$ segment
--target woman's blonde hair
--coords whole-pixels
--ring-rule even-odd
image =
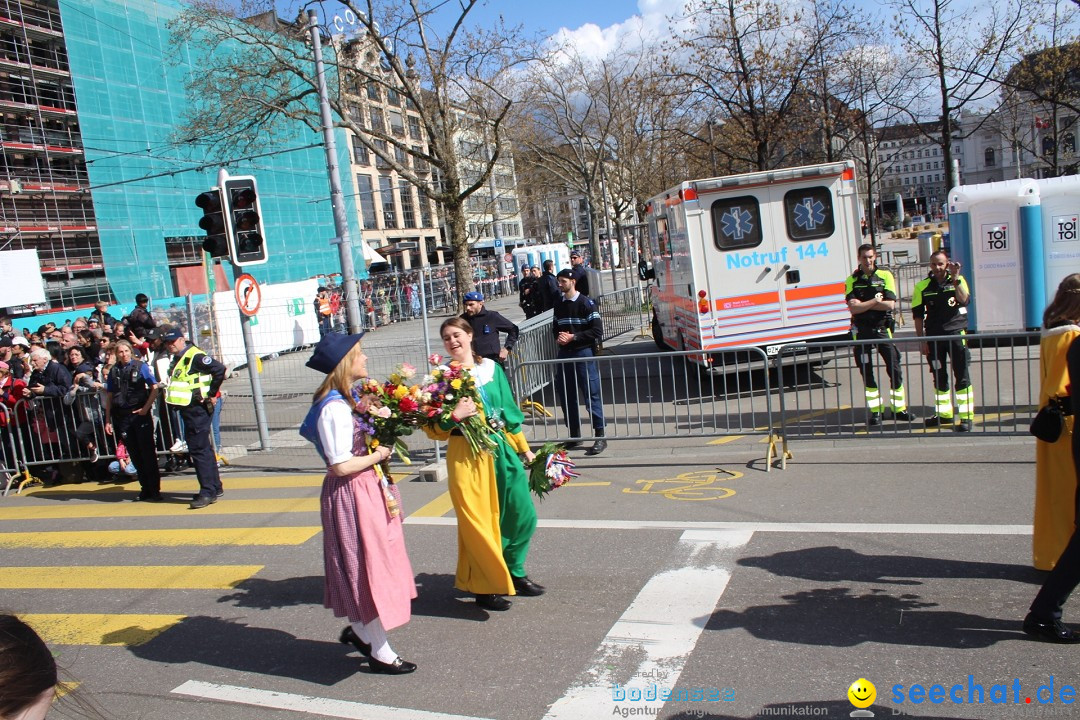
[[[317,402],[327,395],[331,390],[337,390],[345,399],[352,409],[356,410],[356,402],[352,396],[352,391],[353,380],[350,376],[352,365],[357,355],[362,352],[362,344],[358,340],[332,371],[328,373],[317,389],[313,397],[313,402]]]
[[[1044,312],[1043,325],[1045,329],[1071,324],[1080,324],[1080,273],[1074,273],[1065,277],[1058,286],[1055,296]]]

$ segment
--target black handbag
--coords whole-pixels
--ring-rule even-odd
[[[1064,430],[1065,423],[1066,409],[1069,398],[1055,398],[1050,399],[1047,405],[1041,408],[1032,421],[1029,429],[1030,433],[1038,439],[1048,443],[1053,443],[1059,440]]]

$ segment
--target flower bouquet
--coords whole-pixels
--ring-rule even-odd
[[[421,394],[425,402],[421,412],[428,422],[432,424],[449,420],[459,400],[464,397],[471,397],[479,407],[483,407],[474,377],[462,366],[453,362],[447,365],[440,364],[443,358],[434,353],[428,360],[434,367],[424,378],[421,384]],[[474,455],[484,452],[492,452],[497,446],[491,435],[491,430],[479,414],[458,421],[458,426]]]
[[[365,379],[358,388],[359,398],[357,411],[362,415],[362,428],[372,439],[371,448],[388,444],[405,464],[411,464],[408,447],[402,438],[411,434],[426,418],[421,409],[423,395],[419,385],[407,385],[408,381],[416,376],[416,368],[404,362],[396,368],[387,381],[382,383],[372,378]]]
[[[529,489],[542,499],[551,491],[565,484],[572,478],[578,477],[579,473],[574,471],[575,465],[566,452],[564,446],[554,443],[545,443],[535,454],[534,460],[526,465],[529,472]]]

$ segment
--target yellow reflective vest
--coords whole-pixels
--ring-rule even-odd
[[[209,390],[212,380],[212,375],[191,371],[192,361],[195,355],[204,353],[198,347],[191,345],[178,360],[174,366],[167,386],[165,400],[167,404],[179,406],[187,406],[191,405],[195,390],[200,390],[202,399],[209,397]]]

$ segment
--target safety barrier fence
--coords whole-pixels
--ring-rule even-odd
[[[519,324],[519,333],[518,340],[508,362],[507,373],[518,392],[518,397],[523,399],[538,392],[550,384],[552,378],[546,368],[539,367],[534,363],[544,360],[553,360],[556,356],[556,344],[551,327],[553,311],[549,310]]]
[[[604,342],[628,332],[641,329],[644,325],[642,313],[643,303],[641,286],[636,285],[631,287],[600,295],[597,299],[602,319]]]
[[[915,285],[927,276],[929,271],[929,263],[912,262],[896,264],[889,266],[881,266],[893,273],[897,286],[897,302],[894,315],[901,326],[906,323],[905,308],[909,311]]]

